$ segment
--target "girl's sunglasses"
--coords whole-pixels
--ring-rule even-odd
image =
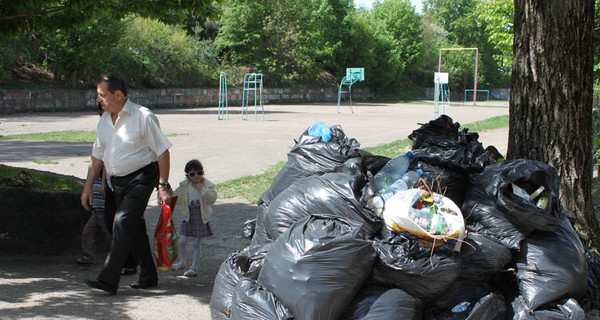
[[[196,171],[191,171],[186,174],[186,176],[191,177],[195,177],[193,176],[199,175],[199,176],[203,174],[204,172],[203,170],[200,170]]]

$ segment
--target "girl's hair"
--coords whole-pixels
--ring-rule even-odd
[[[203,166],[201,162],[199,160],[195,159],[188,161],[185,166],[184,170],[186,173],[193,170],[203,170]]]

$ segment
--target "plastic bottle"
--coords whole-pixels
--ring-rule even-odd
[[[388,188],[382,193],[371,198],[367,203],[369,207],[375,209],[376,213],[379,214],[379,212],[383,210],[384,204],[387,200],[400,191],[407,190],[413,187],[419,179],[423,172],[420,168],[415,171],[406,172],[402,178],[397,180]]]
[[[448,226],[444,218],[441,214],[437,213],[435,206],[425,207],[420,210],[411,207],[409,211],[409,217],[418,225],[424,229],[431,234],[443,234],[447,232]]]
[[[375,194],[379,194],[383,192],[388,188],[396,181],[402,178],[402,177],[406,172],[408,168],[410,163],[410,159],[413,155],[411,151],[408,151],[406,154],[398,156],[389,160],[386,164],[374,177],[373,186],[373,190]]]

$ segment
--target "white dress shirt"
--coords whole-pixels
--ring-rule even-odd
[[[92,156],[103,161],[107,172],[111,176],[123,176],[133,172],[157,160],[160,155],[169,149],[172,145],[160,128],[158,119],[149,109],[134,103],[128,99],[113,125],[110,112],[105,112],[99,121],[97,127],[97,135],[92,152]]]

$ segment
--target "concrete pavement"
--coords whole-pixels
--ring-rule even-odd
[[[247,120],[241,120],[240,107],[229,107],[229,120],[217,120],[217,108],[183,109],[162,109],[154,110],[165,133],[169,135],[173,146],[171,150],[171,181],[176,182],[184,178],[183,167],[188,160],[195,158],[201,160],[205,167],[207,177],[217,183],[240,177],[259,173],[278,161],[285,161],[287,153],[301,133],[314,122],[323,121],[328,125],[340,124],[348,137],[354,138],[364,147],[375,146],[406,138],[412,131],[433,118],[433,106],[426,104],[359,103],[353,105],[354,113],[346,106],[341,106],[338,114],[336,104],[286,105],[265,105],[265,121],[259,112],[257,122],[251,107]],[[85,178],[91,150],[91,143],[59,143],[0,139],[0,164],[22,167]],[[0,116],[0,135],[70,130],[95,130],[99,116],[92,112],[58,112],[54,113],[29,113]],[[465,105],[446,107],[446,112],[454,121],[465,124],[508,113],[508,105],[494,107]],[[479,132],[484,147],[494,144],[502,153],[506,152],[508,128]],[[37,159],[44,163],[33,163]]]

